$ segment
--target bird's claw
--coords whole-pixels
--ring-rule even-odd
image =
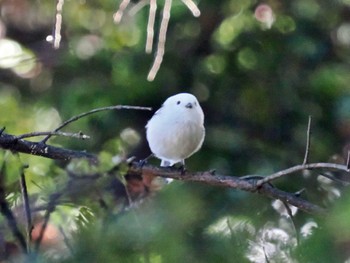
[[[149,162],[147,161],[155,155],[151,154],[149,156],[144,159],[138,161],[138,165],[140,169],[141,168]]]
[[[212,169],[208,172],[212,175],[216,175],[216,170],[214,169]]]
[[[187,171],[185,165],[181,165],[179,168],[179,170],[181,173],[181,175],[185,175],[185,174]]]

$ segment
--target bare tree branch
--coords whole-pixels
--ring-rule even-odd
[[[89,159],[94,162],[97,162],[97,156],[87,152],[83,151],[76,151],[48,145],[44,143],[40,142],[33,142],[25,140],[19,139],[16,136],[3,133],[0,136],[0,148],[7,149],[15,152],[24,153],[35,155],[57,160],[69,160],[77,158],[85,158]]]
[[[176,179],[185,181],[200,182],[210,185],[226,187],[252,192],[256,192],[271,198],[281,200],[281,201],[297,207],[300,209],[309,213],[324,213],[324,209],[305,200],[304,200],[292,193],[285,192],[270,185],[269,183],[281,177],[309,169],[310,170],[320,169],[328,171],[341,171],[349,173],[348,166],[332,163],[314,163],[297,165],[270,175],[258,180],[259,176],[242,178],[231,176],[215,175],[210,171],[192,173],[186,172],[184,174],[180,171],[172,169],[162,168],[146,165],[140,167],[139,163],[133,162],[130,167],[129,172],[141,176],[147,174],[153,176],[157,176]],[[2,133],[0,137],[0,147],[14,151],[19,152],[42,156],[47,158],[65,160],[69,160],[75,158],[87,158],[97,162],[97,156],[89,153],[78,151],[74,151],[62,148],[52,146],[41,143],[20,140],[15,136]]]
[[[261,194],[274,199],[278,199],[287,204],[293,205],[304,211],[311,213],[324,213],[325,209],[311,203],[292,193],[285,192],[274,187],[269,183],[279,178],[306,170],[311,170],[322,169],[321,174],[325,172],[340,171],[349,173],[349,166],[332,163],[308,163],[294,166],[289,168],[264,177],[260,176],[245,176],[245,178],[232,176],[215,175],[210,171],[192,173],[176,170],[169,168],[161,168],[148,165],[141,165],[136,162],[132,162],[129,169],[129,173],[141,176],[146,175],[163,177],[186,181],[201,182],[210,185],[232,188]],[[78,151],[74,151],[48,145],[42,142],[32,142],[20,139],[16,136],[5,134],[2,129],[0,132],[0,148],[9,149],[13,151],[37,155],[52,159],[69,160],[75,158],[86,158],[97,162],[97,156],[89,153]],[[113,106],[93,110],[74,117],[65,122],[60,126],[54,132],[66,125],[80,118],[93,113],[104,110],[125,108],[130,106]],[[135,107],[138,109],[145,109],[149,110],[149,108]]]
[[[299,197],[292,193],[285,192],[274,187],[266,183],[258,183],[260,182],[264,182],[264,179],[259,180],[249,179],[248,180],[233,176],[214,175],[210,171],[192,173],[188,172],[183,173],[179,170],[168,168],[162,168],[149,165],[140,166],[137,162],[130,164],[129,173],[137,175],[151,175],[185,181],[198,182],[204,183],[209,185],[225,187],[258,193],[273,199],[278,199],[284,202],[295,206],[308,213],[318,214],[322,214],[326,212],[326,210]],[[320,168],[339,168],[337,165],[320,163],[321,164],[309,164],[309,168],[315,167]],[[283,174],[287,173],[288,174],[302,169],[297,166],[297,168],[289,169],[283,171]],[[346,166],[340,166],[341,170]]]

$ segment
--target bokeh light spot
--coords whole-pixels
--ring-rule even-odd
[[[88,59],[93,56],[103,47],[103,43],[102,39],[95,35],[87,35],[82,37],[78,40],[78,41],[75,47],[75,51],[77,55],[80,59]]]
[[[11,68],[15,66],[20,62],[22,53],[22,49],[19,43],[16,42],[5,38],[0,40],[0,67],[5,68]]]
[[[270,29],[275,20],[275,16],[272,9],[269,5],[265,4],[261,4],[257,6],[257,7],[254,14],[256,19],[260,22],[267,28]]]
[[[244,12],[242,10],[240,13],[230,17],[224,20],[217,30],[214,35],[216,41],[223,46],[227,46],[231,44],[236,37],[241,33],[250,29],[252,25],[253,19],[252,14],[249,12],[242,13]]]
[[[23,78],[31,78],[36,76],[40,73],[41,69],[41,65],[37,62],[33,53],[29,50],[22,50],[21,58],[20,62],[16,65],[14,66],[12,70],[19,76]]]
[[[344,23],[337,29],[336,36],[337,40],[339,44],[346,46],[349,46],[350,44],[350,23]]]
[[[238,54],[238,63],[243,67],[247,69],[253,69],[256,67],[257,61],[256,55],[254,51],[252,49],[248,48],[243,48]]]
[[[140,137],[139,133],[135,130],[131,128],[128,127],[128,128],[123,129],[120,134],[121,139],[128,144],[128,145],[133,146],[137,145],[140,141],[141,138]]]
[[[226,62],[224,58],[220,56],[216,55],[211,55],[206,58],[205,63],[206,69],[211,73],[215,74],[219,74],[223,72],[226,66]]]
[[[57,110],[54,108],[45,109],[43,108],[39,108],[36,112],[34,118],[35,126],[38,131],[43,131],[52,130],[56,128],[58,123],[61,123],[61,119],[59,114]]]
[[[31,78],[35,76],[39,73],[41,68],[37,64],[36,58],[33,52],[27,49],[22,48],[22,46],[17,42],[9,39],[3,38],[5,39],[0,39],[0,68],[10,69],[19,76],[23,78]]]
[[[98,9],[89,9],[79,12],[79,20],[82,26],[89,30],[97,30],[101,28],[105,24],[106,20],[106,15],[105,11]]]
[[[295,31],[296,27],[295,21],[289,16],[280,16],[276,21],[276,26],[280,32],[285,34],[290,33],[294,31]]]
[[[305,1],[303,0],[299,0],[297,1],[293,1],[292,4],[292,8],[295,12],[297,14],[302,17],[308,18],[311,19],[315,17],[319,12],[320,8],[319,4],[316,1],[312,0]]]

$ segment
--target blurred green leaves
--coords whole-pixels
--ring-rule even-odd
[[[187,161],[188,170],[215,169],[226,175],[267,174],[301,162],[304,155],[308,115],[313,115],[310,161],[327,161],[335,156],[344,161],[350,136],[349,22],[349,1],[274,1],[262,2],[240,0],[200,1],[201,17],[195,19],[182,3],[175,1],[167,34],[164,61],[154,82],[145,81],[154,56],[144,53],[148,12],[148,5],[131,14],[127,12],[119,25],[113,24],[113,15],[119,3],[108,0],[65,2],[63,9],[62,46],[57,52],[44,40],[52,31],[54,2],[1,1],[0,40],[8,46],[0,51],[0,93],[0,127],[5,126],[8,133],[17,134],[55,129],[62,121],[80,113],[98,107],[121,104],[159,107],[166,97],[179,92],[192,92],[198,97],[205,112],[206,138],[202,150]],[[114,185],[114,179],[124,179],[125,166],[111,176],[106,175],[95,181],[83,176],[95,173],[106,173],[132,154],[141,160],[150,154],[144,135],[144,127],[152,113],[119,111],[102,113],[82,119],[65,129],[71,132],[82,131],[92,137],[85,141],[67,138],[53,138],[48,142],[65,147],[90,151],[100,156],[99,166],[92,166],[86,162],[59,163],[34,156],[22,155],[18,156],[2,151],[0,155],[0,164],[5,165],[7,197],[12,206],[20,204],[18,177],[24,163],[30,166],[25,172],[33,204],[42,215],[51,193],[64,189],[73,180],[68,192],[50,218],[56,226],[62,226],[74,248],[74,254],[67,252],[67,262],[230,262],[280,262],[288,258],[289,262],[343,262],[348,259],[349,227],[348,195],[340,185],[322,180],[314,173],[297,174],[279,181],[276,186],[291,192],[306,188],[304,197],[322,205],[335,206],[326,218],[318,218],[298,212],[295,218],[296,227],[294,231],[290,220],[272,208],[270,201],[252,194],[176,182],[167,186],[150,198],[124,211],[124,198],[116,199],[113,190],[126,190],[124,185]],[[301,235],[308,227],[312,228],[311,235],[302,238],[299,246],[294,245],[297,233]],[[159,2],[157,17],[161,15],[163,2]],[[67,171],[79,177],[75,182]],[[141,7],[138,3],[131,3],[131,8]],[[160,21],[156,20],[155,35]]]

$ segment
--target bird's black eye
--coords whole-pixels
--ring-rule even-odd
[[[181,104],[180,103],[180,101],[177,101],[177,105]]]

